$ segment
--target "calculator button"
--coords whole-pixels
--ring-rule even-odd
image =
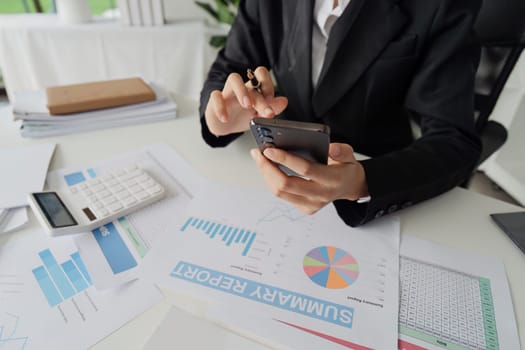
[[[74,194],[78,192],[78,189],[75,187],[71,187],[70,190],[70,192]]]
[[[103,208],[103,204],[101,202],[97,201],[96,201],[92,203],[92,205],[95,209],[96,212],[96,209],[100,209]]]
[[[102,184],[99,184],[92,186],[91,189],[96,192],[99,192],[105,189],[105,186]]]
[[[140,200],[142,200],[148,198],[150,196],[147,192],[143,191],[141,191],[136,193],[135,192],[135,196]]]
[[[131,187],[130,186],[129,191],[134,194],[135,194],[143,190],[142,189],[140,186],[136,185]]]
[[[85,196],[89,196],[93,194],[93,193],[90,189],[87,189],[83,190],[83,193]]]
[[[124,187],[122,185],[118,184],[112,187],[112,189],[113,191],[118,193],[119,192],[123,191],[124,189]]]
[[[114,176],[110,174],[103,176],[100,178],[104,181],[108,181],[114,178]]]
[[[114,186],[118,184],[118,181],[116,179],[112,178],[112,179],[107,180],[106,184],[110,186]]]
[[[89,202],[93,203],[97,201],[99,199],[94,195],[90,195],[92,196],[88,196],[88,198]]]
[[[124,190],[122,191],[117,193],[116,195],[118,199],[122,199],[121,200],[131,196],[130,192],[126,191],[128,190]]]
[[[145,188],[149,188],[155,186],[156,184],[154,180],[151,179],[143,183],[140,184]]]
[[[128,197],[122,200],[122,203],[126,206],[130,206],[136,203],[138,201],[135,198],[130,196],[131,197]]]
[[[158,185],[156,185],[152,187],[147,189],[148,192],[153,195],[154,194],[160,193],[162,190],[162,188]]]
[[[108,206],[108,209],[112,211],[112,212],[116,212],[121,209],[123,208],[121,203],[119,202],[115,202],[117,203],[114,203]]]
[[[108,190],[106,189],[98,193],[97,197],[100,198],[105,198],[111,195],[111,192]]]
[[[128,179],[125,183],[125,184],[127,187],[131,187],[137,184],[137,182],[133,179],[129,180]]]
[[[111,196],[106,198],[105,198],[101,200],[102,203],[106,206],[107,206],[113,203],[117,202],[117,198],[113,197],[115,196]]]
[[[140,176],[135,179],[140,183],[148,181],[150,179],[152,179],[146,174],[144,174]]]
[[[138,169],[131,171],[129,174],[130,177],[135,178],[140,176],[144,174],[144,172],[142,170]]]
[[[83,183],[78,186],[82,189],[83,189],[83,190],[88,188],[87,184]]]
[[[99,213],[99,216],[105,217],[105,216],[109,215],[109,211],[105,208],[102,208],[98,210],[97,213]]]
[[[95,185],[100,184],[100,180],[98,179],[93,179],[88,181],[88,185],[91,186]]]

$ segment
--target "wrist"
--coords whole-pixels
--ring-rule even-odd
[[[349,200],[356,201],[359,203],[365,203],[370,201],[371,197],[368,191],[368,187],[366,178],[366,174],[364,168],[360,162],[355,163],[356,168],[355,181],[352,195]]]

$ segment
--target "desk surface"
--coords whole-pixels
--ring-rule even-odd
[[[19,136],[16,125],[10,121],[9,108],[0,109],[0,149],[4,149],[45,142],[56,142],[58,146],[51,164],[51,170],[68,166],[85,165],[154,143],[162,142],[170,145],[193,165],[195,169],[212,180],[231,185],[248,186],[264,189],[264,184],[249,154],[254,144],[249,135],[245,135],[225,149],[211,149],[201,140],[199,123],[196,111],[196,103],[190,100],[178,98],[179,118],[173,121],[142,125],[43,139],[24,139]],[[525,280],[523,273],[525,265],[525,255],[497,227],[487,215],[496,212],[519,211],[524,209],[458,188],[434,199],[401,211],[401,232],[473,253],[497,257],[504,261],[508,277],[521,341],[525,341]],[[165,301],[152,308],[95,346],[94,349],[141,349],[168,310],[171,302],[198,314],[204,314],[205,306],[187,297],[169,294]],[[0,239],[0,243],[16,235],[24,235],[26,229]],[[35,227],[36,221],[31,214],[29,227]],[[196,328],[183,331],[198,333]]]

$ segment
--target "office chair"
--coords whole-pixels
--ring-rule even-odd
[[[482,151],[478,165],[484,161],[504,144],[507,138],[507,130],[499,123],[493,120],[489,120],[498,99],[506,82],[525,47],[525,0],[484,0],[482,7],[475,24],[475,29],[482,47],[482,54],[480,64],[476,76],[475,90],[476,128],[482,138]]]

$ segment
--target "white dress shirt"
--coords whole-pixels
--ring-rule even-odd
[[[326,47],[331,30],[335,22],[341,15],[351,0],[340,0],[336,1],[332,0],[316,0],[313,15],[314,20],[313,23],[312,46],[312,83],[314,87],[316,86],[321,72],[326,52]],[[336,6],[334,8],[334,2],[337,2]]]
[[[347,7],[351,0],[338,0],[336,5],[334,8],[334,0],[315,0],[312,42],[312,83],[314,88],[317,85],[320,73],[322,69],[326,52],[326,47],[331,30],[336,21],[342,14],[345,8]],[[357,203],[367,203],[372,199],[369,195],[358,199]]]

